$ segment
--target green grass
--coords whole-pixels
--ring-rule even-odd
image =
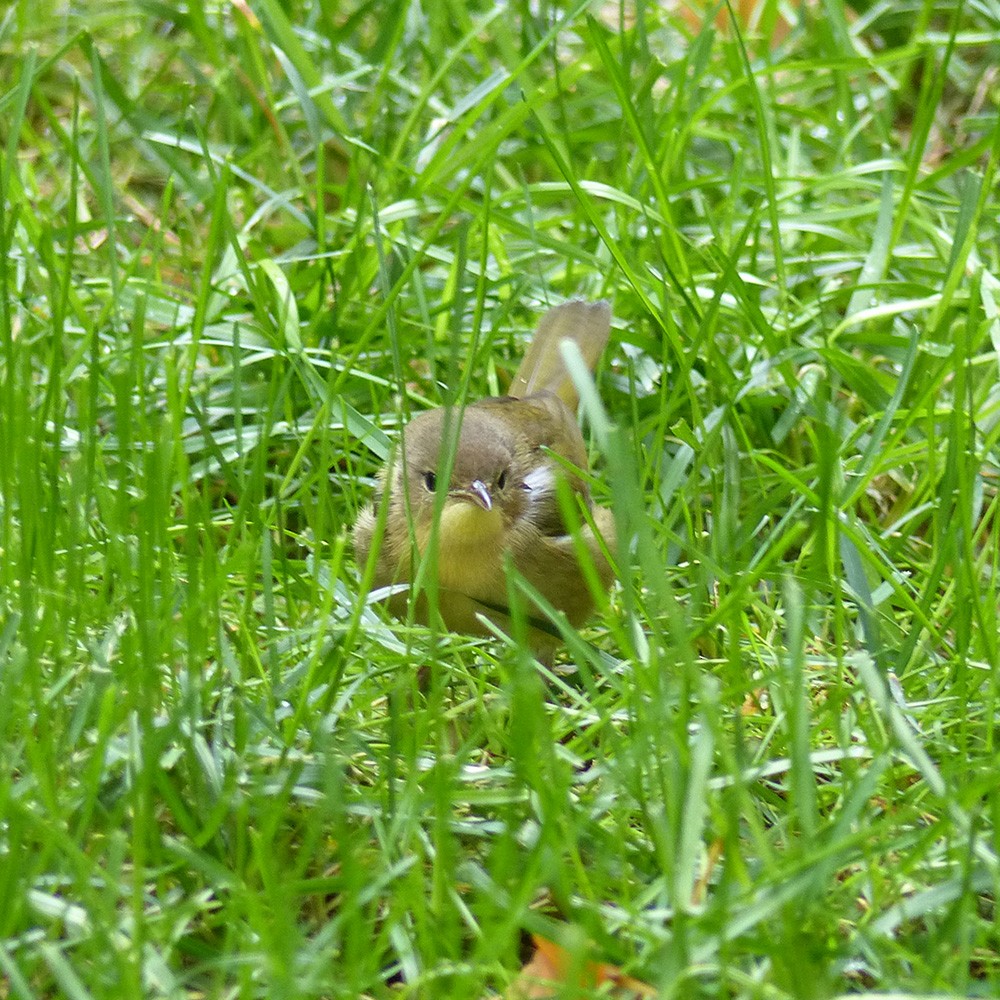
[[[503,992],[520,967],[527,933],[547,933],[656,985],[663,997],[818,998],[859,991],[995,996],[1000,981],[998,503],[1000,446],[999,12],[995,2],[823,1],[785,38],[747,36],[692,31],[663,5],[322,3],[189,3],[13,0],[0,22],[0,997],[480,997]],[[403,418],[427,405],[501,391],[540,312],[571,295],[612,300],[615,331],[598,382],[608,423],[594,413],[598,500],[615,507],[623,540],[620,587],[554,673],[514,646],[409,628],[362,600],[348,532]]]

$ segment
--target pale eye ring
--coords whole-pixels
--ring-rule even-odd
[[[436,488],[436,474],[432,471],[426,471],[423,475],[423,484],[428,492],[434,492]]]

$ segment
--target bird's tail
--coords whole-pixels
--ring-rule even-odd
[[[575,413],[579,400],[579,395],[562,358],[559,345],[562,340],[568,339],[576,343],[590,371],[594,371],[610,336],[611,309],[606,301],[589,302],[573,300],[551,309],[542,317],[507,394],[521,399],[545,391],[555,394]]]

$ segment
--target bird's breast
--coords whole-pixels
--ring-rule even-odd
[[[504,539],[504,527],[502,515],[496,507],[488,511],[473,503],[459,500],[447,502],[442,510],[438,534],[437,557],[437,572],[439,586],[468,593],[477,593],[498,579],[502,579]],[[425,556],[432,532],[429,526],[418,532],[417,540],[421,554]]]

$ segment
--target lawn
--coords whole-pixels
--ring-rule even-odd
[[[1000,8],[994,0],[886,0],[740,4],[699,13],[678,3],[265,0],[9,0],[0,22],[0,998],[507,998],[537,935],[564,948],[567,998],[612,994],[575,982],[586,963],[612,963],[665,998],[824,998],[852,992],[996,996],[1000,988],[1000,625],[1000,225]],[[458,636],[393,617],[370,595],[349,534],[404,421],[424,408],[503,393],[540,315],[574,296],[612,303],[612,338],[583,407],[596,501],[616,513],[618,581],[596,615],[547,666],[514,639]]]

